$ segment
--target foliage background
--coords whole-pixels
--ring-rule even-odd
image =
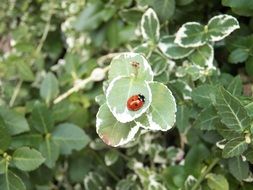
[[[1,189],[45,189],[118,189],[122,190],[131,189],[218,189],[253,189],[251,168],[253,160],[251,137],[251,122],[253,114],[251,85],[253,72],[253,36],[253,2],[245,0],[202,1],[198,0],[125,0],[98,1],[64,0],[52,1],[42,0],[10,1],[4,0],[0,6],[0,54],[0,185]],[[128,51],[140,52],[146,55],[156,75],[155,80],[168,85],[177,101],[178,108],[176,126],[168,132],[144,132],[131,143],[122,148],[113,148],[106,145],[99,139],[95,129],[96,115],[102,96],[95,101],[95,97],[101,94],[107,83],[90,81],[81,89],[59,103],[53,102],[57,97],[89,77],[94,68],[107,66],[115,53]],[[216,72],[209,75],[190,64],[183,64],[183,60],[175,60],[175,66],[171,68],[171,60],[159,51],[155,42],[141,38],[140,21],[144,12],[151,6],[159,17],[161,36],[175,33],[184,23],[193,21],[205,24],[214,16],[223,13],[232,15],[238,19],[240,26],[231,36],[214,44],[214,64],[217,68]],[[240,118],[247,117],[243,130],[238,132],[233,126],[233,118],[226,122],[218,106],[207,107],[213,103],[210,94],[220,98],[219,102],[229,101]],[[212,120],[208,125],[204,122],[211,117],[220,118],[223,124],[218,120]],[[224,87],[217,94],[216,83]],[[222,150],[224,144],[230,154]],[[26,158],[30,162],[22,162],[20,158]],[[69,142],[66,137],[72,137]]]

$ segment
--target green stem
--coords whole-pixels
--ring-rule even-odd
[[[9,163],[6,159],[5,168],[5,180],[8,181],[9,181],[8,176],[8,169]]]
[[[192,188],[191,190],[197,190],[202,182],[205,178],[205,177],[213,168],[219,161],[218,157],[217,159],[216,157],[209,166],[200,176],[195,184]]]
[[[90,151],[94,156],[100,164],[107,172],[115,181],[119,181],[120,179],[110,168],[105,165],[103,161],[97,153],[91,149],[89,149]]]
[[[130,161],[130,158],[121,152],[119,151],[117,151],[120,156],[127,161]]]
[[[156,54],[157,53],[162,57],[167,60],[168,59],[170,59],[164,55],[160,50],[158,47],[155,49]]]
[[[9,107],[12,107],[13,106],[18,95],[23,82],[24,81],[20,80],[17,85],[15,89],[13,94],[9,103]]]
[[[51,4],[49,12],[49,16],[46,22],[46,25],[41,38],[35,52],[37,57],[38,54],[41,50],[43,46],[49,32],[50,28],[51,20],[53,13],[53,11],[52,4]]]

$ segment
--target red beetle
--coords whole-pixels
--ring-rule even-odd
[[[136,111],[140,109],[143,105],[145,102],[145,96],[141,94],[137,94],[139,95],[134,95],[129,98],[127,102],[127,108],[131,111]]]

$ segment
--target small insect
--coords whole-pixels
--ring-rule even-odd
[[[137,61],[132,61],[131,64],[134,70],[134,73],[133,73],[136,78],[138,74],[138,70],[140,67],[140,63],[136,62]]]
[[[136,111],[138,110],[144,105],[145,101],[145,96],[141,94],[137,94],[139,95],[134,95],[129,98],[127,102],[127,108],[131,111]]]
[[[135,61],[134,61],[130,63],[132,64],[131,65],[135,68],[139,68],[140,67],[140,63],[139,63]]]

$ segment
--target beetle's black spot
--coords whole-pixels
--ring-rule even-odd
[[[136,102],[135,104],[136,108],[138,105]]]
[[[138,94],[138,99],[142,101],[143,102],[145,102],[145,96],[142,94]]]

